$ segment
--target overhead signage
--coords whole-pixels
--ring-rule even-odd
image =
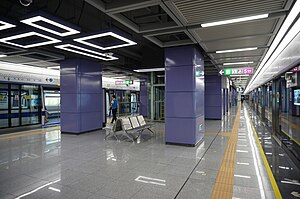
[[[125,84],[128,85],[132,85],[133,84],[133,80],[125,80]]]
[[[122,80],[116,80],[115,83],[115,85],[132,85],[133,84],[133,80],[124,80],[126,81]]]
[[[247,68],[225,68],[219,72],[220,74],[225,76],[236,75],[246,75],[253,74],[253,68],[249,67],[245,67]]]
[[[291,72],[295,72],[300,71],[300,66],[298,66],[293,68],[292,67]]]
[[[59,82],[59,76],[55,76],[55,75],[52,76],[44,74],[39,74],[29,73],[22,71],[11,71],[1,70],[0,73],[0,83],[1,81],[8,82],[29,83],[34,84],[38,84],[57,85]]]

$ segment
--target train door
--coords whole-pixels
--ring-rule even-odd
[[[273,81],[273,84],[272,88],[273,92],[272,99],[273,97],[272,110],[272,121],[273,133],[278,134],[276,135],[280,134],[281,130],[281,108],[282,102],[281,104],[281,99],[282,89],[281,91],[282,83],[282,79],[277,79]]]
[[[133,115],[138,114],[137,98],[137,94],[135,93],[131,93],[131,114]]]
[[[45,125],[51,125],[60,124],[60,112],[61,108],[60,97],[60,92],[59,88],[53,88],[49,87],[51,88],[45,88],[43,89],[44,99],[44,103],[45,115],[44,119]]]
[[[106,104],[106,116],[109,116],[110,118],[110,101],[111,97],[109,95],[109,91],[107,91],[105,92]]]

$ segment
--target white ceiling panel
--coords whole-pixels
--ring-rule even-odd
[[[245,39],[225,40],[220,40],[216,41],[206,42],[204,44],[209,52],[212,52],[217,50],[226,49],[231,49],[244,48],[256,46],[266,46],[270,38],[270,36],[262,36],[260,37]]]
[[[234,58],[229,58],[215,59],[215,60],[217,64],[229,62],[231,63],[234,62],[242,62],[251,61],[258,62],[260,59],[260,57],[232,57]]]
[[[260,49],[259,49],[252,51],[235,52],[229,53],[218,53],[220,54],[215,53],[211,53],[212,58],[217,59],[225,58],[236,57],[251,57],[262,56],[266,49],[264,48]]]
[[[218,21],[223,20],[256,15],[260,14],[264,14],[284,10],[286,6],[286,0],[242,0],[237,1],[229,0],[208,0],[182,0],[174,2],[174,5],[176,8],[182,15],[187,24],[205,23]]]
[[[233,24],[228,25],[224,26],[217,26],[205,28],[200,28],[194,31],[198,34],[198,35],[201,41],[214,40],[224,39],[231,38],[240,37],[244,37],[256,35],[268,34],[273,32],[275,26],[278,19],[267,19],[259,21],[253,21],[245,23]]]
[[[222,64],[218,64],[218,65],[220,69],[227,68],[236,68],[251,67],[256,67],[257,63],[254,62],[253,64],[248,64],[234,65],[229,65],[223,66]],[[229,63],[228,61],[227,63]]]

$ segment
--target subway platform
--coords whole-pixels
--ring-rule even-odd
[[[222,121],[214,120],[207,120],[205,124],[206,133],[203,139],[197,147],[187,147],[171,145],[166,145],[164,141],[164,123],[155,123],[156,136],[152,137],[146,133],[135,143],[123,141],[119,142],[113,139],[104,140],[105,134],[104,130],[78,135],[60,134],[60,127],[54,127],[10,134],[0,136],[0,198],[6,199],[11,198],[37,198],[108,199],[138,199],[147,198],[160,199],[176,198],[180,199],[239,198],[243,199],[268,198],[279,198],[281,194],[266,164],[264,155],[257,141],[255,129],[256,124],[252,123],[253,115],[248,105],[240,105],[236,107],[232,107]]]

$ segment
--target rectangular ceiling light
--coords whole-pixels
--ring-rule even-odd
[[[28,19],[21,20],[21,22],[31,26],[42,30],[62,37],[77,34],[81,32],[77,30],[62,24],[49,19],[42,16],[34,16],[36,17],[26,18]],[[64,30],[66,32],[59,32],[50,28],[44,26],[36,23],[37,22],[43,22],[59,28]]]
[[[3,30],[11,28],[16,27],[15,25],[5,22],[0,20],[0,30]]]
[[[0,58],[6,57],[8,56],[4,54],[0,54]]]
[[[23,48],[30,48],[34,47],[47,45],[61,42],[61,40],[56,39],[39,33],[32,31],[33,32],[29,32],[12,36],[7,37],[3,38],[0,39],[0,42],[15,46]],[[49,40],[47,41],[36,43],[25,45],[23,45],[12,42],[12,40],[13,40],[29,37],[32,36],[37,36]]]
[[[270,15],[268,14],[264,14],[260,15],[252,16],[249,17],[245,17],[234,19],[227,20],[215,22],[201,24],[201,27],[208,27],[222,25],[235,23],[248,21],[253,20],[259,19],[266,18]]]
[[[80,38],[79,38],[73,40],[82,44],[96,48],[102,50],[106,50],[118,48],[127,46],[136,45],[137,43],[130,40],[124,37],[112,32],[106,32],[104,33],[96,34]],[[110,36],[120,40],[126,43],[122,44],[114,45],[106,47],[105,47],[98,45],[92,43],[87,41],[88,40],[100,38],[106,36]]]
[[[217,53],[229,53],[234,52],[249,51],[255,50],[259,49],[256,47],[252,47],[254,48],[245,48],[239,49],[225,50],[221,50],[215,52]]]
[[[152,68],[148,69],[143,69],[133,70],[136,72],[152,72],[161,71],[165,71],[165,68]]]
[[[54,47],[60,49],[67,51],[79,54],[91,57],[102,60],[107,61],[117,60],[119,58],[112,56],[108,55],[103,53],[101,53],[91,50],[84,48],[71,44],[62,44]]]
[[[247,62],[239,62],[227,63],[223,63],[224,67],[226,65],[239,65],[246,64],[250,64],[255,63],[253,61],[249,61]]]
[[[53,66],[51,67],[46,67],[49,69],[60,69],[60,66]]]

